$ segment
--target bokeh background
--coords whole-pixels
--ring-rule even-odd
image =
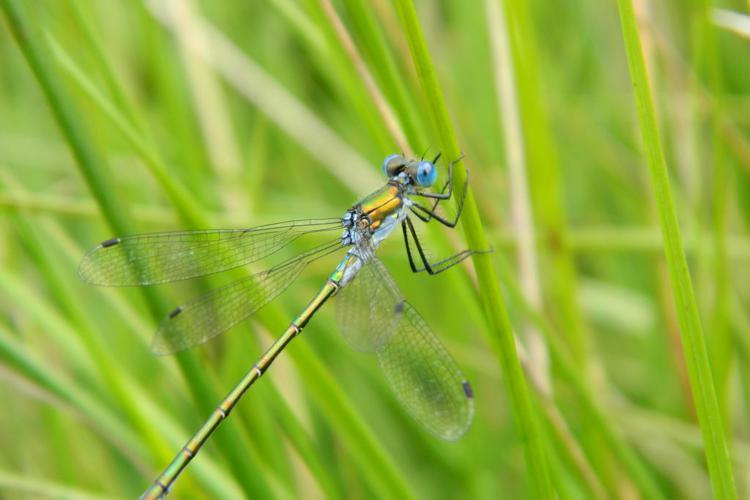
[[[153,1],[76,0],[0,3],[0,171],[0,497],[134,497],[155,477],[224,395],[323,282],[336,260],[317,261],[288,291],[253,319],[212,342],[175,356],[155,357],[149,351],[150,338],[164,314],[192,295],[238,276],[234,274],[149,291],[87,287],[77,278],[76,265],[87,249],[118,232],[246,226],[302,217],[334,217],[383,182],[379,163],[392,152],[435,155],[441,145],[408,48],[405,23],[389,0]],[[617,5],[593,1],[482,0],[474,2],[416,1],[419,18],[468,169],[474,194],[515,331],[556,487],[561,498],[709,498],[710,483],[688,379],[654,197],[641,142]],[[467,436],[455,443],[440,442],[414,423],[391,395],[373,357],[350,350],[339,335],[331,307],[325,307],[244,400],[178,481],[172,494],[178,498],[393,498],[526,498],[533,493],[518,426],[471,264],[434,277],[411,274],[399,235],[382,247],[382,258],[411,302],[422,312],[474,385],[477,417]],[[748,3],[737,1],[634,0],[667,165],[740,497],[750,495],[750,386],[750,272],[750,188]],[[421,229],[435,258],[465,246],[460,230]],[[21,45],[36,55],[33,73],[10,26],[28,28]],[[304,249],[292,243],[285,256]],[[570,361],[561,365],[549,349]]]

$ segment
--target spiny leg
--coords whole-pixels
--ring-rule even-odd
[[[428,222],[433,218],[445,226],[452,228],[456,226],[461,215],[467,193],[468,185],[468,181],[464,186],[462,196],[459,202],[457,211],[454,220],[449,220],[435,212],[435,208],[431,209],[418,204],[419,203],[414,203],[409,207],[411,212],[424,222]]]
[[[441,216],[435,211],[438,203],[443,200],[448,198],[452,195],[453,185],[452,166],[454,162],[451,162],[450,167],[449,192],[444,194],[430,193],[414,193],[415,195],[437,199],[431,208],[425,207],[417,203],[413,202],[409,210],[424,222],[430,222],[431,219],[434,218],[444,225],[455,228],[461,215],[468,190],[469,174],[468,168],[466,171],[466,178],[461,198],[459,202],[455,218],[451,221]]]
[[[406,220],[408,220],[408,216],[402,223],[402,229],[407,255],[412,272],[415,273],[420,272],[415,265],[411,251],[407,229]]]
[[[452,267],[473,254],[486,252],[468,249],[462,251],[454,255],[434,263],[430,263],[426,256],[416,233],[415,229],[411,220],[407,217],[402,223],[402,229],[406,246],[407,254],[412,272],[416,273],[426,271],[431,275],[435,275]],[[422,268],[418,268],[414,262],[409,241],[409,233],[410,233],[423,264]]]
[[[428,222],[432,219],[432,215],[423,215],[419,213],[414,214],[424,222]],[[441,200],[436,198],[429,212],[435,212],[436,209]],[[446,182],[440,192],[440,193],[444,193],[446,188],[450,181],[446,181]]]

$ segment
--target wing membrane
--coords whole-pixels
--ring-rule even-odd
[[[336,297],[336,318],[340,329],[345,339],[353,349],[363,352],[374,352],[384,344],[396,330],[398,318],[393,312],[401,300],[397,293],[392,293],[385,284],[379,282],[379,270],[372,259],[364,265],[351,281],[339,291]]]
[[[397,398],[413,417],[432,433],[445,440],[455,440],[461,437],[472,423],[474,407],[472,390],[462,373],[448,352],[435,336],[418,312],[407,302],[403,301],[398,330],[376,354],[380,365]]]
[[[474,405],[471,387],[451,356],[416,310],[408,303],[404,301],[397,286],[383,264],[374,255],[349,284],[339,292],[344,302],[337,307],[337,315],[342,326],[345,338],[356,348],[375,352],[380,366],[395,396],[410,415],[434,435],[447,440],[455,440],[462,436],[470,425],[473,418]],[[350,286],[355,287],[347,292]]]
[[[204,342],[228,330],[253,314],[285,290],[309,263],[341,248],[341,242],[337,239],[284,262],[267,270],[236,281],[198,297],[177,308],[164,319],[154,339],[151,349],[155,354],[168,354],[183,350]]]
[[[296,220],[244,229],[171,232],[154,233],[116,238],[103,242],[85,255],[79,266],[79,275],[86,282],[99,285],[114,286],[139,286],[160,284],[198,277],[238,267],[269,256],[304,234],[342,229],[340,218]]]

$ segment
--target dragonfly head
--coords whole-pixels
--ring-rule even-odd
[[[397,177],[401,177],[409,183],[421,187],[429,187],[435,184],[437,176],[437,171],[435,164],[441,155],[439,153],[432,161],[407,159],[403,155],[393,154],[385,158],[382,165],[383,173],[390,179]]]

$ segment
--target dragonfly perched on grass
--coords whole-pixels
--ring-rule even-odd
[[[388,182],[347,210],[342,218],[294,220],[244,229],[167,232],[120,237],[106,240],[87,253],[79,266],[79,276],[88,283],[110,286],[147,286],[194,278],[234,268],[265,258],[303,236],[311,234],[337,236],[262,272],[256,273],[198,297],[173,310],[160,325],[151,348],[157,354],[173,353],[209,340],[247,318],[286,289],[310,262],[347,248],[344,257],[312,300],[237,384],[144,494],[142,498],[161,498],[248,389],[262,375],[291,340],[299,334],[320,307],[336,294],[336,315],[345,338],[356,350],[374,352],[389,384],[405,409],[432,434],[450,441],[462,436],[473,419],[473,393],[468,381],[419,313],[404,298],[390,275],[374,251],[400,224],[412,272],[441,273],[478,251],[465,250],[438,262],[430,262],[421,244],[410,214],[425,222],[436,221],[451,228],[457,225],[467,194],[468,178],[461,193],[454,218],[449,219],[437,212],[438,204],[453,197],[453,161],[448,164],[449,177],[439,192],[430,190],[436,183],[438,154],[432,161],[408,159],[401,155],[388,155],[381,166]],[[425,207],[416,197],[428,200]]]

